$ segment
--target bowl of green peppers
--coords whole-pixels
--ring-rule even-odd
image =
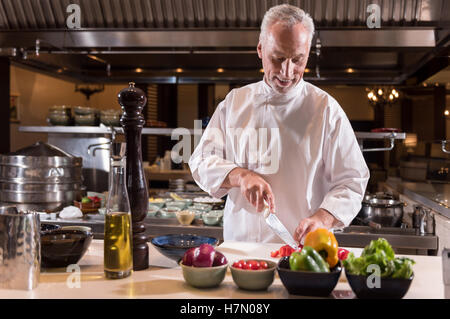
[[[339,263],[331,269],[323,257],[315,250],[312,247],[304,246],[301,252],[294,252],[289,256],[284,257],[280,259],[277,265],[277,269],[281,282],[290,294],[297,295],[325,297],[329,296],[336,286],[342,271],[341,263]]]
[[[371,241],[369,245],[364,248],[360,257],[356,257],[351,252],[343,263],[347,279],[350,286],[357,297],[363,299],[402,299],[408,291],[414,277],[414,273],[412,267],[415,263],[413,260],[406,257],[395,257],[394,251],[386,239],[381,238]]]

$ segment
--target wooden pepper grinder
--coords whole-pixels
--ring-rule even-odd
[[[147,100],[145,93],[140,89],[135,87],[135,83],[130,82],[129,87],[121,90],[118,95],[118,101],[124,112],[120,120],[122,126],[124,131],[126,143],[126,170],[127,188],[130,204],[132,219],[133,247],[133,270],[143,270],[149,268],[149,254],[147,242],[147,238],[145,234],[145,226],[143,221],[146,216],[148,208],[148,190],[142,162],[142,154],[141,141],[142,129],[145,121],[141,111],[146,104]]]

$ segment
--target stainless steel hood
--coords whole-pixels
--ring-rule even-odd
[[[412,84],[421,82],[440,70],[448,66],[450,34],[450,0],[299,0],[295,1],[257,0],[0,0],[0,55],[9,55],[15,63],[60,76],[83,81],[126,81],[131,78],[149,82],[245,82],[261,78],[261,65],[255,50],[259,33],[259,25],[266,10],[276,4],[290,3],[301,7],[314,18],[317,30],[305,78],[311,81],[360,84],[370,83]],[[71,30],[66,27],[67,7],[71,3],[79,4],[81,9],[81,30]],[[382,24],[380,29],[369,29],[366,24],[368,4],[378,4],[381,9]],[[320,38],[320,56],[316,45]],[[216,68],[222,68],[225,72],[218,73]]]

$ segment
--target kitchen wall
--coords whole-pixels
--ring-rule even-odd
[[[182,127],[191,129],[194,128],[194,120],[198,118],[198,86],[194,84],[179,84],[178,87],[177,118],[178,123],[178,127]]]
[[[19,115],[20,123],[11,123],[10,133],[11,135],[11,151],[15,151],[23,147],[28,146],[38,141],[47,141],[47,134],[29,133],[22,133],[17,131],[19,126],[28,126],[47,125],[46,119],[49,106],[57,104],[75,104],[82,105],[86,99],[82,94],[74,92],[74,84],[69,82],[52,77],[39,73],[30,71],[19,67],[11,66],[11,94],[19,94]]]
[[[215,103],[215,107],[217,107],[218,104],[224,100],[226,96],[229,92],[229,85],[227,84],[216,84],[215,87],[215,95],[214,99]]]
[[[19,94],[19,123],[11,123],[11,151],[15,151],[38,141],[47,141],[47,134],[31,133],[22,133],[18,131],[18,126],[36,126],[47,125],[46,119],[49,107],[64,104],[73,106],[78,105],[84,106],[89,105],[101,109],[120,108],[117,99],[117,94],[122,88],[127,87],[127,83],[110,85],[106,85],[104,91],[91,96],[89,103],[86,99],[85,95],[75,91],[75,85],[74,83],[19,67],[11,66],[11,94]]]
[[[412,105],[411,109],[412,115],[412,127],[411,131],[418,135],[417,136],[418,143],[413,153],[414,155],[425,156],[426,154],[426,145],[433,141],[439,139],[435,137],[434,126],[435,117],[434,100],[433,95],[424,95],[422,96],[416,96],[412,97]],[[431,157],[445,157],[445,154],[442,152],[440,143],[431,143]],[[446,135],[442,137],[450,140],[450,117],[447,117],[446,124]],[[450,96],[446,96],[446,109],[450,109]],[[445,117],[443,113],[441,117]]]
[[[123,89],[129,86],[128,83],[122,83],[120,84],[111,84],[105,85],[104,91],[95,94],[90,97],[90,101],[88,102],[85,100],[87,104],[98,109],[102,110],[111,109],[115,109],[120,110],[120,106],[118,102],[118,93]],[[76,93],[81,94],[82,93]]]
[[[370,121],[374,120],[374,110],[368,102],[366,88],[361,86],[345,86],[318,86],[323,90],[330,94],[338,102],[345,112],[349,120],[358,121]]]

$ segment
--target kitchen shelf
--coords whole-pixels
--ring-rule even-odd
[[[358,141],[358,143],[362,152],[367,152],[386,151],[390,151],[394,148],[395,144],[395,140],[402,140],[406,139],[406,133],[388,132],[355,132],[355,135]],[[365,149],[363,145],[364,140],[387,140],[391,143],[389,147],[377,148],[373,148]]]
[[[110,127],[92,126],[19,126],[19,132],[39,133],[64,134],[111,134],[112,132]],[[174,128],[142,128],[142,135],[160,135],[171,136]],[[113,127],[117,134],[123,134],[123,127]],[[194,134],[194,129],[189,129],[190,134]]]
[[[404,140],[406,137],[406,133],[385,132],[355,132],[356,138],[359,139],[388,139],[393,138],[399,140]]]

